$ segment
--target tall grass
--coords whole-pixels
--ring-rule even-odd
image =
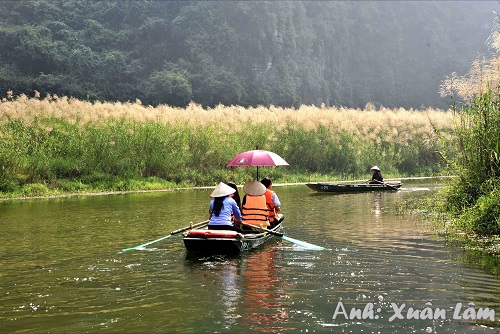
[[[305,181],[315,177],[344,178],[367,177],[370,166],[376,164],[387,174],[399,176],[432,174],[441,171],[442,161],[436,151],[450,151],[453,138],[451,113],[438,110],[376,109],[369,104],[365,110],[303,106],[297,109],[274,107],[245,108],[237,106],[221,106],[205,109],[194,103],[183,109],[162,105],[157,107],[143,106],[138,100],[134,103],[88,102],[65,97],[30,98],[21,94],[0,103],[0,190],[4,195],[19,192],[29,194],[42,192],[47,189],[59,189],[63,191],[77,191],[93,189],[130,189],[136,187],[161,187],[177,185],[212,185],[222,180],[231,179],[242,184],[255,176],[255,168],[226,168],[226,164],[238,153],[257,147],[275,152],[286,159],[291,167],[264,168],[263,173],[271,173],[276,181]]]
[[[457,158],[451,165],[454,174],[458,176],[451,187],[445,194],[444,208],[455,217],[454,226],[466,231],[482,235],[500,234],[500,56],[493,54],[489,59],[485,58],[474,62],[468,74],[462,77],[454,75],[443,82],[442,93],[450,95],[455,94],[461,99],[462,103],[460,107],[455,107],[455,127],[457,136],[458,150]],[[497,33],[492,36],[492,46],[500,50],[500,35]]]
[[[463,106],[456,111],[456,127],[458,151],[456,160],[451,164],[452,171],[457,177],[450,188],[445,191],[444,209],[455,217],[454,226],[466,231],[482,235],[500,234],[500,106],[499,93],[490,90],[478,96],[469,104]]]

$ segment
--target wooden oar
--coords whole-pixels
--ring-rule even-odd
[[[374,181],[376,182],[387,186],[395,190],[398,190],[398,188],[394,187],[387,183],[377,180],[372,180],[370,181]]]
[[[209,223],[208,219],[207,221],[202,222],[194,224],[191,223],[189,226],[170,232],[170,234],[161,238],[136,246],[128,248],[122,249],[122,253],[123,252],[130,250],[136,250],[165,239],[185,231],[191,229],[201,227]]]
[[[243,222],[241,222],[241,224],[252,228],[255,228],[263,232],[267,232],[274,235],[281,237],[283,239],[301,246],[307,249],[314,250],[325,250],[325,248],[323,247],[312,244],[285,236],[283,233],[278,232],[271,230],[265,229],[258,226],[257,226]]]

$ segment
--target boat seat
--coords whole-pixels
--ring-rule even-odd
[[[235,238],[240,234],[236,231],[230,230],[220,230],[198,229],[193,229],[188,231],[186,236],[188,237],[201,238]]]

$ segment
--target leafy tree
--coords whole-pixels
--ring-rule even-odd
[[[192,97],[192,88],[189,79],[189,73],[184,70],[172,71],[166,69],[152,74],[148,81],[144,85],[144,91],[147,100],[144,102],[153,103],[168,104],[176,106],[184,106],[190,102]]]
[[[494,16],[491,12],[498,4],[480,1],[475,2],[293,1],[239,1],[79,0],[17,0],[0,2],[0,74],[0,97],[13,88],[16,94],[32,92],[35,88],[43,94],[71,95],[78,98],[126,101],[141,97],[151,104],[165,103],[184,106],[192,100],[205,106],[222,104],[296,106],[306,104],[362,107],[368,102],[389,107],[416,108],[422,106],[447,107],[447,101],[437,96],[440,79],[452,72],[465,71],[477,52],[483,52]]]

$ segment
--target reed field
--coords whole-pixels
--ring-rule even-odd
[[[455,151],[452,113],[434,109],[416,110],[376,108],[369,103],[363,110],[329,107],[302,106],[297,109],[274,107],[245,108],[237,106],[219,106],[207,109],[193,103],[184,109],[162,105],[155,107],[141,105],[140,101],[128,103],[97,102],[93,103],[66,97],[48,96],[44,98],[35,93],[34,97],[9,92],[0,104],[0,197],[25,195],[30,196],[61,192],[152,189],[183,186],[212,186],[221,181],[232,180],[240,184],[255,178],[255,167],[227,168],[226,164],[238,153],[257,148],[273,151],[286,159],[290,166],[260,168],[260,176],[271,176],[275,182],[298,182],[340,179],[369,178],[369,168],[373,165],[379,166],[386,177],[433,175],[443,171],[445,157],[453,156]]]
[[[457,176],[452,185],[443,192],[442,200],[437,202],[439,209],[443,209],[452,218],[447,221],[452,228],[461,230],[468,234],[483,236],[500,235],[500,54],[500,32],[493,33],[490,39],[490,45],[495,52],[489,56],[480,58],[473,62],[469,71],[466,75],[460,76],[453,74],[442,83],[441,90],[441,96],[452,96],[461,102],[453,108],[457,147],[456,159],[450,162],[450,172]],[[500,249],[497,238],[495,244],[496,253],[500,253]]]

